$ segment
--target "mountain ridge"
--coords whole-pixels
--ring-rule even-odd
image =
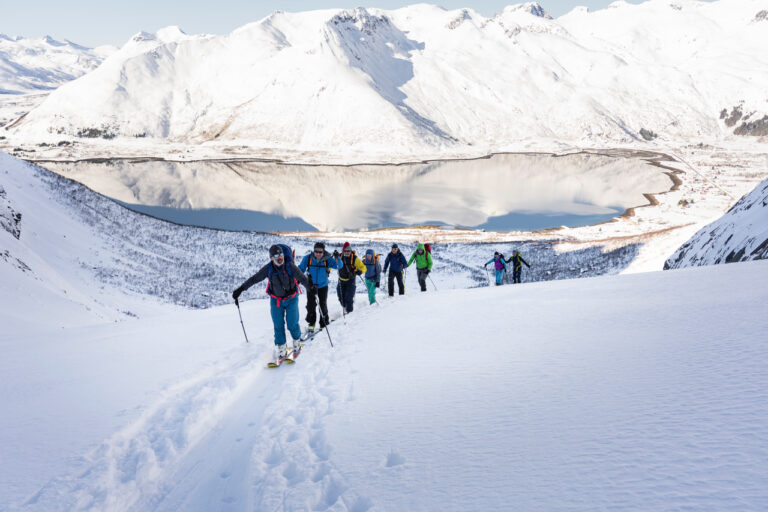
[[[259,150],[290,148],[297,151],[405,155],[491,151],[522,141],[546,138],[578,143],[641,143],[647,140],[671,141],[735,137],[734,132],[768,114],[768,101],[759,84],[768,82],[768,59],[757,50],[768,44],[768,37],[752,22],[760,3],[752,0],[720,0],[711,4],[684,1],[680,10],[654,0],[638,5],[627,4],[591,13],[576,9],[554,20],[537,4],[518,4],[488,19],[467,8],[449,11],[425,3],[390,11],[368,8],[275,13],[223,36],[184,36],[128,43],[97,70],[60,88],[7,133],[14,143],[49,142],[88,134],[105,139],[161,141],[187,145],[228,144]],[[751,115],[735,127],[727,126],[719,114],[740,104]],[[760,135],[759,128],[744,134]]]

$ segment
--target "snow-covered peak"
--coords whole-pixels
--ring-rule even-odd
[[[527,2],[519,4],[513,5],[505,7],[503,12],[518,12],[520,11],[528,13],[534,16],[549,19],[553,19],[544,9],[539,3],[535,2]]]
[[[606,7],[606,9],[614,9],[626,7],[632,5],[630,4],[624,0],[615,0]]]
[[[164,42],[173,42],[189,38],[188,34],[183,31],[179,26],[171,26],[165,27],[157,31],[155,35],[160,40]]]

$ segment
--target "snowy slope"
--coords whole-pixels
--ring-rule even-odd
[[[0,95],[9,94],[26,94],[52,90],[97,68],[102,61],[117,49],[110,46],[104,46],[93,49],[84,47],[68,41],[60,42],[50,37],[36,38],[10,37],[0,33]]]
[[[578,10],[553,20],[536,4],[515,5],[488,19],[469,9],[449,11],[425,3],[387,12],[379,9],[330,10],[295,13],[278,12],[224,36],[181,36],[176,28],[132,40],[98,70],[61,88],[9,131],[14,143],[51,142],[79,137],[107,139],[110,145],[138,144],[146,149],[155,141],[216,145],[265,154],[272,150],[292,151],[297,159],[305,152],[322,152],[330,157],[384,160],[440,154],[444,152],[481,154],[528,140],[552,139],[581,143],[672,140],[727,137],[744,125],[754,123],[741,132],[759,135],[768,104],[763,85],[768,82],[767,21],[757,15],[765,6],[758,0],[721,0],[714,2],[652,0],[639,5],[618,3],[595,13]]]
[[[665,263],[664,269],[764,259],[768,259],[768,180],[761,183],[750,193],[741,198],[723,217],[704,227],[674,253]]]
[[[24,510],[384,510],[752,510],[761,510],[768,502],[768,412],[764,398],[768,390],[766,288],[752,285],[768,278],[766,261],[669,272],[413,295],[358,310],[346,321],[332,323],[333,349],[324,336],[314,339],[293,367],[265,370],[271,339],[267,303],[261,299],[247,303],[243,311],[252,344],[245,345],[233,306],[161,315],[124,324],[44,331],[37,335],[3,330],[3,410],[0,433],[5,449],[0,492],[3,501]],[[495,311],[513,305],[513,317]]]

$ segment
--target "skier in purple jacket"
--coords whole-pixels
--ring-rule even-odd
[[[487,268],[488,264],[493,262],[495,267],[495,271],[496,283],[497,286],[502,284],[503,275],[507,268],[506,263],[503,257],[499,252],[495,252],[492,259],[485,263],[484,267]]]

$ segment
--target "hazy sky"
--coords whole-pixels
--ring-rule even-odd
[[[403,0],[286,0],[280,1],[226,0],[0,0],[0,33],[28,37],[41,37],[47,34],[56,39],[67,39],[86,46],[97,46],[103,44],[121,45],[134,34],[140,31],[152,32],[169,25],[177,25],[190,34],[202,33],[225,34],[242,25],[259,20],[275,10],[296,11],[331,8],[353,8],[361,5],[386,9],[393,9],[419,2]],[[443,0],[433,2],[447,9],[471,7],[487,17],[502,10],[504,6],[521,2],[498,0]],[[613,0],[547,0],[539,3],[554,17],[560,16],[578,5],[587,5],[592,11],[607,6]]]

